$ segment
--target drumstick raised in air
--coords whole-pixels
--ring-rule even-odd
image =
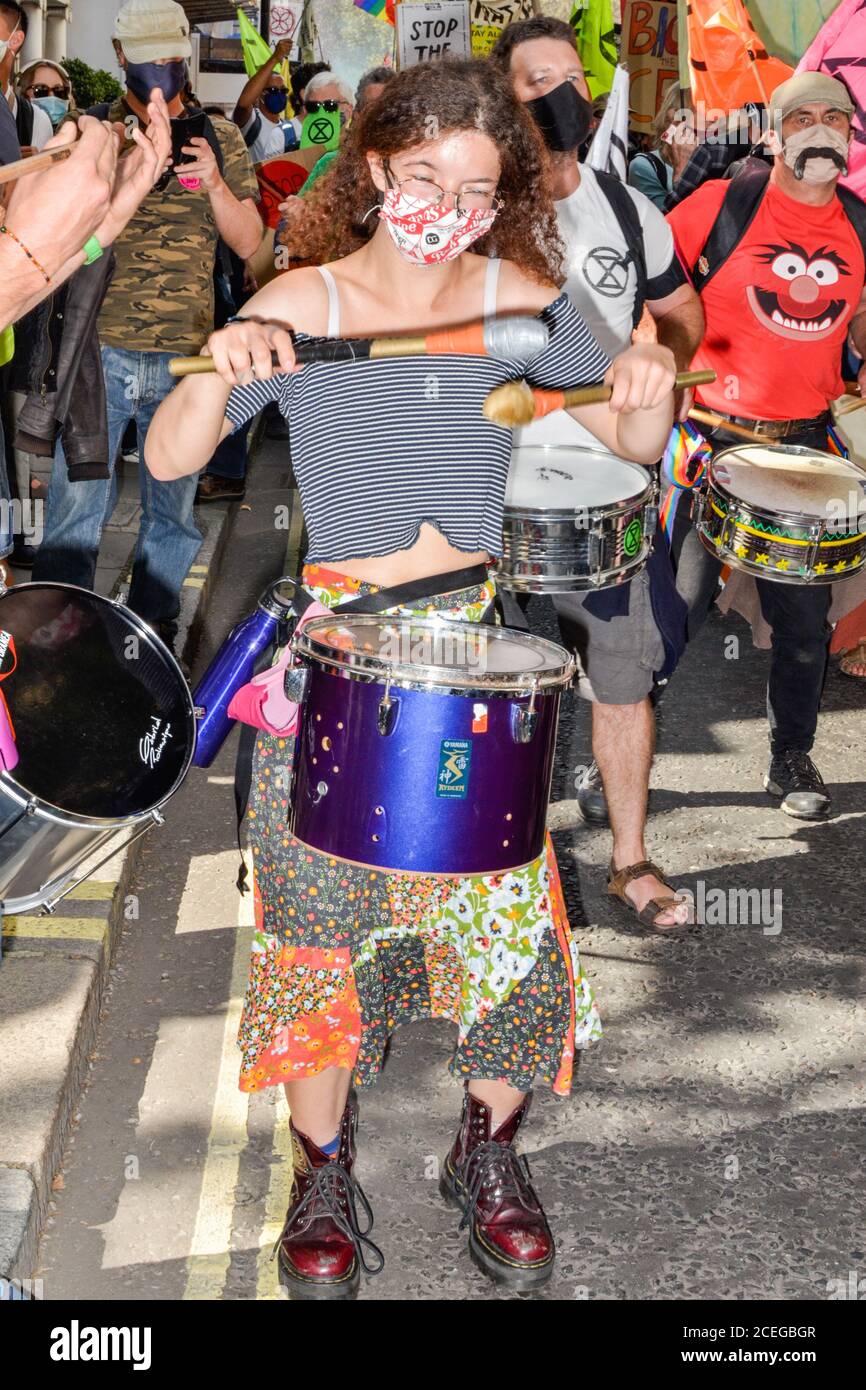
[[[294,345],[297,363],[358,361],[421,355],[480,355],[527,363],[545,350],[549,339],[549,329],[539,319],[527,316],[512,316],[480,321],[457,328],[434,331],[423,336],[364,339],[341,339],[317,338]],[[176,357],[169,361],[169,373],[175,377],[215,371],[212,356]],[[272,365],[278,365],[278,358],[272,353]]]
[[[612,386],[603,383],[559,391],[532,389],[525,380],[507,382],[490,393],[484,402],[483,415],[494,423],[510,428],[528,424],[534,419],[547,415],[555,410],[606,401],[612,395]],[[676,389],[708,384],[716,380],[716,373],[709,370],[679,373],[675,383]]]

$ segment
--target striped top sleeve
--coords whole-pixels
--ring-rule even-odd
[[[610,364],[610,359],[600,346],[581,315],[568,296],[564,292],[537,316],[547,325],[550,335],[548,347],[526,367],[522,374],[531,386],[541,389],[557,390],[601,381]]]

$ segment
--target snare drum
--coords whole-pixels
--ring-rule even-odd
[[[646,469],[601,450],[557,445],[540,445],[515,448],[508,482],[503,527],[503,552],[497,567],[497,580],[504,588],[515,591],[551,594],[604,588],[627,581],[646,565],[657,520],[655,481]]]
[[[866,475],[851,462],[832,454],[797,446],[746,445],[720,451],[708,464],[706,492],[695,498],[695,521],[703,545],[730,567],[788,584],[815,584],[833,582],[855,575],[866,565]]]
[[[302,698],[301,721],[295,748],[291,825],[297,839],[322,852],[365,865],[417,873],[460,875],[496,873],[532,862],[543,850],[561,692],[574,675],[573,658],[560,646],[527,634],[475,624],[338,615],[315,620],[293,638],[293,647],[305,665],[290,672],[292,698]]]

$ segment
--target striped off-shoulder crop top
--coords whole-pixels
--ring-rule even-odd
[[[504,500],[511,453],[511,431],[486,420],[481,411],[486,394],[506,381],[525,376],[532,386],[557,390],[601,379],[610,363],[569,298],[563,293],[539,315],[551,331],[547,349],[528,365],[478,356],[424,356],[305,366],[302,371],[233,389],[225,412],[236,428],[274,400],[289,424],[292,461],[309,538],[308,562],[325,564],[389,554],[412,547],[425,520],[460,551],[501,553]],[[495,308],[497,261],[490,260],[485,311]],[[329,337],[340,331],[332,276]]]

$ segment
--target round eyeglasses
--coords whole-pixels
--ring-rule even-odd
[[[398,180],[394,175],[388,160],[383,160],[383,167],[392,187],[396,188],[406,196],[421,205],[441,205],[448,195],[453,197],[458,215],[464,217],[474,211],[499,211],[503,205],[503,200],[493,193],[470,189],[454,194],[428,179],[415,176]]]

